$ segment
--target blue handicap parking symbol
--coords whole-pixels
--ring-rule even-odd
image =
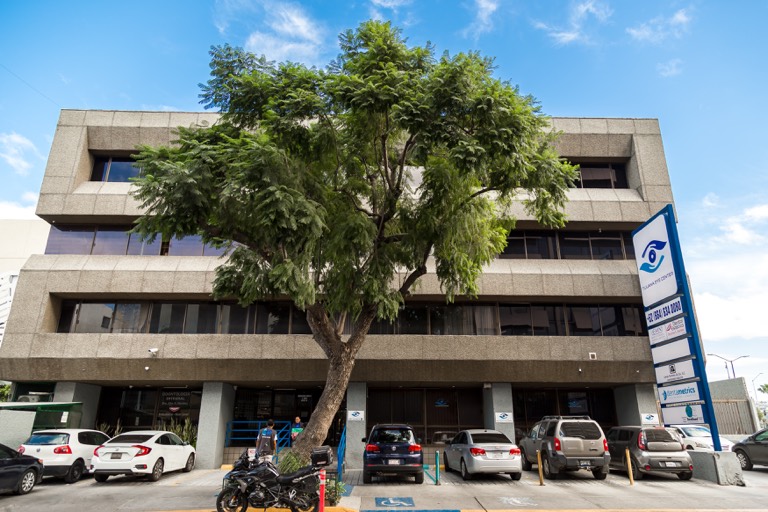
[[[378,497],[374,499],[377,507],[414,507],[414,502],[412,498],[408,497],[388,497],[382,498]]]

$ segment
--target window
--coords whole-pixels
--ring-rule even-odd
[[[129,237],[128,246],[126,254],[131,255],[159,255],[162,244],[161,236],[156,237],[152,244],[146,241],[142,241],[140,235],[136,233],[130,233]]]
[[[90,254],[92,248],[95,232],[94,227],[78,226],[51,226],[51,227],[45,251],[45,254]]]
[[[128,182],[133,178],[138,177],[139,172],[139,168],[131,157],[120,157],[116,156],[110,157],[100,157],[95,158],[91,177],[91,181],[115,182]]]
[[[169,243],[168,255],[173,256],[203,256],[203,245],[201,237],[198,234],[193,236],[187,236],[180,239],[176,238],[171,239]]]
[[[256,334],[289,334],[289,325],[290,307],[286,304],[257,304],[256,327]]]
[[[232,334],[244,334],[253,332],[253,327],[252,322],[249,322],[249,313],[251,318],[253,317],[252,308],[244,308],[236,304],[232,305],[227,304],[222,306],[222,319],[221,332]]]
[[[149,312],[149,304],[141,304],[136,303],[132,304],[117,304],[115,310],[114,320],[112,328],[112,333],[141,333],[146,332],[148,326]]]
[[[601,329],[599,317],[599,308],[591,306],[573,306],[568,309],[568,334],[572,336],[597,336],[601,335]]]
[[[150,326],[150,332],[163,334],[166,333],[183,333],[186,304],[170,303],[161,303],[153,305]]]
[[[521,259],[553,259],[557,258],[556,242],[556,234],[554,231],[520,230],[512,230],[507,239],[507,246],[500,256],[500,258]]]
[[[593,188],[624,189],[628,188],[628,184],[626,174],[626,166],[622,163],[584,162],[572,161],[572,163],[579,165],[578,178],[574,184],[575,188]]]
[[[100,227],[96,229],[95,237],[91,253],[95,255],[126,255],[129,239],[129,235],[124,227]]]
[[[115,303],[81,303],[78,309],[77,318],[74,330],[77,333],[110,333],[112,319],[114,315]]]
[[[217,314],[218,306],[214,303],[203,303],[201,304],[188,304],[187,309],[185,323],[184,332],[190,334],[211,334],[217,332]]]

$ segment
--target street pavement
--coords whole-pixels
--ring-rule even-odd
[[[327,511],[427,511],[538,511],[660,512],[665,511],[768,511],[768,466],[744,474],[746,487],[722,486],[703,480],[681,481],[672,475],[648,476],[631,486],[625,474],[612,472],[605,481],[597,481],[587,472],[568,473],[556,481],[547,481],[540,487],[537,472],[526,472],[520,481],[512,481],[506,476],[488,475],[465,483],[457,473],[441,474],[441,485],[437,485],[428,477],[422,485],[414,484],[412,479],[387,478],[375,479],[373,484],[361,485],[361,471],[347,471],[343,477],[349,491],[338,507],[326,507]],[[195,470],[190,473],[171,473],[154,483],[131,477],[112,477],[105,483],[98,483],[88,477],[74,484],[65,484],[62,480],[47,479],[26,496],[0,495],[0,512],[73,512],[105,510],[120,512],[177,512],[181,511],[208,512],[215,510],[215,498],[226,470]]]

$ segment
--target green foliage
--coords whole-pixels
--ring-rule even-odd
[[[192,424],[191,420],[187,416],[182,423],[175,418],[171,418],[170,422],[167,423],[163,422],[160,428],[175,434],[183,441],[188,443],[194,447],[196,447],[196,443],[198,434],[198,430],[197,426]]]
[[[287,474],[292,473],[310,464],[309,458],[303,456],[297,452],[289,449],[286,449],[281,451],[278,461],[278,469],[281,474]]]
[[[3,384],[5,385],[0,385],[0,402],[4,402],[9,401],[10,397],[11,389],[11,385],[9,384]]]
[[[111,438],[116,436],[122,433],[123,428],[122,427],[121,422],[118,418],[116,425],[114,427],[110,424],[105,422],[100,423],[97,427],[98,430],[106,434]]]
[[[346,490],[346,486],[342,481],[338,481],[334,479],[335,480],[327,480],[325,492],[325,501],[326,505],[333,506],[337,506],[341,498]]]
[[[768,394],[768,383],[760,385],[758,388],[757,388],[759,392],[766,394]]]

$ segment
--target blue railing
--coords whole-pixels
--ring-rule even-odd
[[[232,420],[227,423],[227,428],[225,442],[225,447],[230,447],[234,441],[240,442],[245,441],[251,446],[255,446],[255,442],[258,436],[259,431],[267,426],[267,421]],[[291,423],[287,421],[275,421],[273,427],[277,434],[277,449],[276,454],[279,454],[282,449],[290,446],[291,442],[290,438],[291,428]]]
[[[343,473],[344,461],[346,446],[346,425],[345,425],[342,432],[337,449],[337,481],[341,482],[343,478]]]

